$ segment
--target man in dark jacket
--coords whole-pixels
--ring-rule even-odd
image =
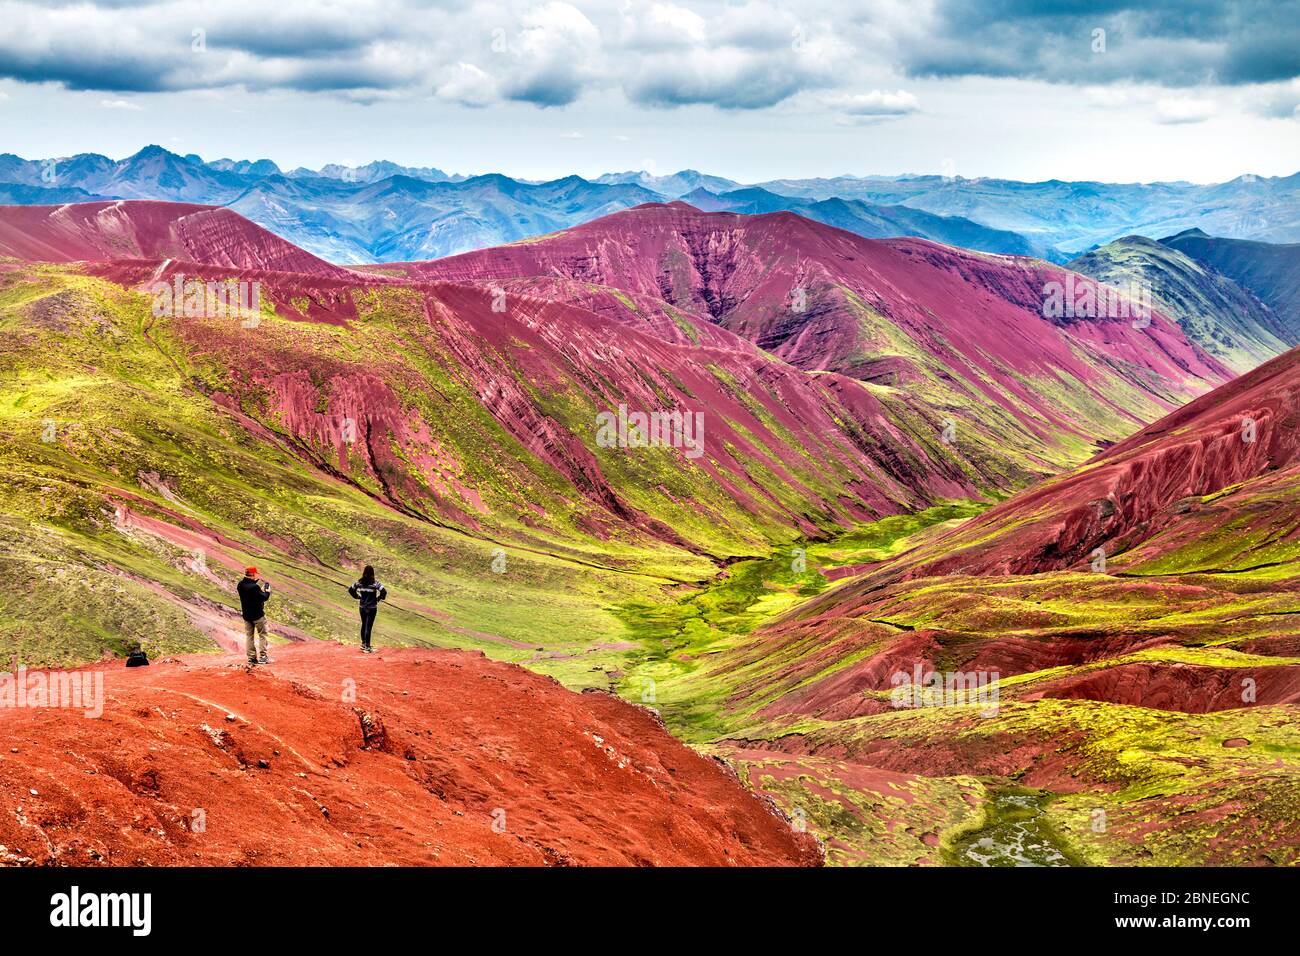
[[[347,589],[353,598],[358,600],[361,620],[360,635],[363,653],[372,653],[371,636],[379,602],[385,600],[387,593],[385,587],[377,581],[373,567],[368,565],[364,569],[361,578]]]
[[[247,567],[245,573],[245,577],[238,583],[237,590],[240,600],[246,638],[245,646],[248,662],[253,665],[270,663],[267,652],[267,624],[263,608],[270,595],[270,585],[258,579],[258,571],[256,567]],[[255,632],[257,637],[255,647]]]

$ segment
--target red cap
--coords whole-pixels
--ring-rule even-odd
[[[245,574],[248,576],[256,576],[258,572],[257,567],[250,566],[245,569]]]

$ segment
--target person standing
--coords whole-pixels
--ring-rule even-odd
[[[248,663],[253,665],[270,663],[267,652],[267,623],[264,611],[264,605],[269,598],[271,590],[269,584],[258,578],[258,568],[250,566],[246,568],[244,577],[237,586],[246,638],[245,647]]]
[[[386,588],[376,580],[373,566],[367,565],[363,570],[361,578],[347,589],[350,595],[358,600],[361,620],[360,635],[363,653],[372,653],[371,636],[379,602],[386,599]]]

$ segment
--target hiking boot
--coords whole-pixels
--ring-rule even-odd
[[[255,666],[260,662],[255,658],[249,658],[246,663],[251,666]]]
[[[259,656],[257,663],[262,664],[268,664],[272,662],[265,653]]]
[[[369,645],[363,645],[362,650],[363,653],[373,653],[373,648]]]

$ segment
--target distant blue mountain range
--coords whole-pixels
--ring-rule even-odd
[[[92,154],[31,161],[9,154],[0,155],[0,203],[53,204],[107,198],[158,199],[228,206],[309,251],[335,262],[352,264],[430,259],[552,232],[642,203],[681,199],[702,209],[752,213],[788,211],[871,238],[910,235],[987,252],[1038,256],[1060,262],[1119,236],[1137,234],[1155,237],[1197,227],[1219,236],[1277,242],[1300,242],[1300,174],[1280,178],[1247,177],[1209,186],[1184,183],[1122,184],[1017,181],[928,176],[779,180],[749,185],[687,169],[664,177],[633,171],[585,179],[573,176],[546,182],[523,181],[498,174],[467,176],[379,161],[356,167],[334,165],[284,172],[271,160],[205,160],[151,145],[123,160]]]

